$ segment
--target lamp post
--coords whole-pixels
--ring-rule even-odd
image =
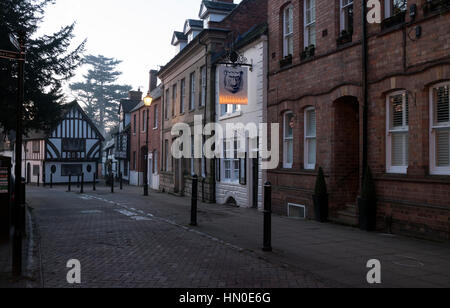
[[[22,237],[23,235],[21,231],[25,223],[22,216],[22,208],[25,202],[24,197],[22,194],[22,141],[23,143],[22,131],[24,92],[24,72],[25,58],[24,35],[20,35],[18,43],[16,47],[19,47],[19,51],[17,59],[18,65],[18,93],[16,111],[16,153],[15,160],[15,196],[13,212],[14,221],[12,251],[12,260],[13,276],[21,276],[22,272]],[[12,36],[11,41],[16,42]]]
[[[148,196],[148,168],[148,151],[149,153],[148,144],[148,140],[149,120],[149,111],[148,106],[149,108],[152,104],[153,99],[151,98],[150,91],[144,99],[144,106],[147,107],[146,114],[146,151],[147,151],[144,156],[145,160],[144,181],[144,196]]]

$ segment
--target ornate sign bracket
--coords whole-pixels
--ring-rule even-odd
[[[253,71],[253,64],[251,64],[247,63],[248,59],[241,54],[236,51],[229,51],[222,57],[222,61],[217,63],[220,64],[235,67],[240,66],[244,66],[249,67],[249,71]]]

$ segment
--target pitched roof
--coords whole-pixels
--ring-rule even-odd
[[[202,3],[207,9],[216,10],[227,11],[231,11],[238,6],[237,4],[224,2],[218,1],[203,0],[203,3]]]
[[[89,117],[75,99],[73,102],[66,104],[62,106],[62,118],[64,118],[71,109],[75,107],[81,113],[96,132],[102,141],[106,140],[105,139],[101,132],[100,132],[95,124],[90,117]]]
[[[157,100],[157,99],[161,98],[162,94],[162,85],[160,85],[156,87],[150,94],[153,99],[153,100]],[[131,112],[134,112],[144,107],[144,102],[142,101],[131,110]]]
[[[204,21],[200,20],[199,20],[190,19],[186,20],[185,26],[188,26],[192,28],[203,28],[204,23],[202,22]]]
[[[129,113],[139,102],[140,101],[134,100],[126,99],[122,99],[120,100],[121,108],[124,113]],[[119,107],[119,111],[120,113],[120,109]]]

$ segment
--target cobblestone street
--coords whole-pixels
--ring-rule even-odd
[[[190,199],[151,191],[149,197],[142,196],[142,188],[126,186],[121,191],[117,186],[113,195],[109,188],[100,184],[94,192],[91,187],[86,187],[83,195],[74,184],[71,193],[66,192],[67,187],[59,186],[52,189],[33,186],[27,188],[28,203],[36,226],[32,240],[36,252],[33,260],[35,277],[31,277],[28,287],[74,287],[67,283],[66,276],[69,270],[66,265],[69,260],[76,259],[81,262],[81,284],[75,287],[181,287],[198,288],[221,287],[231,288],[288,287],[448,287],[450,283],[450,246],[446,243],[437,243],[388,234],[362,232],[358,229],[332,224],[323,224],[273,215],[273,253],[261,252],[263,224],[262,213],[255,210],[199,202],[198,217],[199,227],[189,227],[190,211]],[[382,284],[370,286],[367,282],[367,262],[373,259],[380,260],[382,267]]]
[[[61,188],[49,190],[45,189],[31,188],[29,195],[32,199],[31,205],[34,209],[34,215],[39,228],[42,281],[43,287],[69,287],[66,278],[67,273],[66,262],[71,259],[78,259],[81,263],[82,287],[240,287],[324,287],[327,283],[303,271],[293,270],[262,260],[250,252],[184,226],[135,208],[131,202],[117,202],[102,196],[102,192],[87,194],[67,193]]]

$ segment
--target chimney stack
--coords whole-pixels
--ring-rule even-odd
[[[150,70],[150,78],[149,89],[151,93],[157,86],[158,71],[156,70]]]
[[[140,89],[137,91],[129,91],[129,100],[137,101],[141,101],[142,100],[142,96],[143,94],[140,90]]]

